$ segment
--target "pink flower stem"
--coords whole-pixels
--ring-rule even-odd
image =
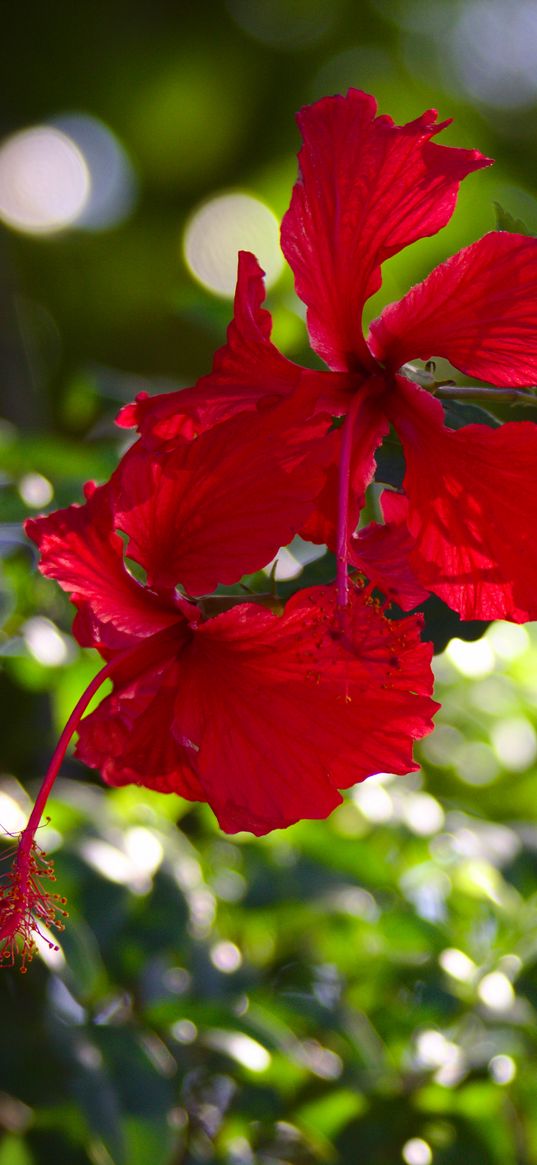
[[[174,641],[175,625],[171,624],[117,655],[102,668],[91,681],[74,708],[62,732],[37,797],[27,824],[22,834],[20,846],[24,849],[31,848],[32,840],[39,825],[44,808],[73,734],[77,729],[84,713],[94,695],[105,681],[109,678],[128,660],[135,668],[149,664],[162,655],[162,644]]]
[[[0,965],[14,965],[16,935],[20,935],[21,970],[25,971],[33,956],[36,934],[44,937],[40,928],[43,924],[63,929],[61,917],[67,914],[62,908],[66,901],[44,889],[44,881],[55,881],[52,864],[40,848],[35,846],[35,835],[39,826],[44,808],[66,752],[69,742],[94,694],[117,665],[117,657],[97,673],[77,703],[61,735],[27,823],[21,834],[11,871],[4,877],[0,892]],[[55,944],[45,939],[53,949]]]
[[[361,398],[358,392],[343,423],[342,442],[339,469],[338,509],[337,530],[337,560],[336,573],[337,603],[340,608],[346,607],[348,603],[348,540],[349,534],[348,521],[351,481],[351,459],[355,422],[361,403]]]
[[[29,852],[45,806],[67,750],[70,740],[94,694],[115,669],[118,663],[117,658],[107,664],[97,673],[80,698],[72,712],[62,732],[41,786],[26,826],[21,837],[19,855]]]
[[[75,733],[87,707],[101,685],[128,660],[135,671],[149,664],[162,656],[162,643],[173,642],[176,631],[175,623],[169,627],[165,627],[118,655],[97,672],[73,709],[59,739],[36,800],[34,807],[29,816],[27,826],[23,830],[21,838],[21,847],[25,842],[30,847],[52,788],[54,784],[73,733]]]
[[[47,801],[70,742],[92,698],[104,682],[128,661],[132,669],[137,670],[153,663],[162,656],[163,648],[171,651],[176,644],[178,623],[159,631],[119,654],[102,668],[92,680],[78,701],[61,735],[26,826],[21,834],[12,867],[0,882],[0,966],[13,966],[18,951],[21,958],[21,970],[25,971],[34,954],[37,934],[53,949],[57,949],[52,941],[43,934],[42,925],[62,930],[65,899],[47,889],[46,882],[55,882],[53,864],[44,852],[35,842],[35,836]]]

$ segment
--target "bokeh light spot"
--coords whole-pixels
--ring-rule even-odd
[[[177,1021],[172,1025],[171,1030],[172,1036],[179,1042],[186,1045],[193,1043],[196,1039],[198,1034],[198,1030],[195,1024],[191,1021],[187,1019],[182,1019]]]
[[[242,963],[242,956],[238,947],[233,943],[229,941],[222,941],[217,943],[211,948],[210,955],[211,961],[216,968],[223,973],[227,974],[231,974],[238,970]]]
[[[499,768],[497,760],[491,748],[487,743],[479,741],[466,741],[453,754],[454,767],[459,777],[468,785],[483,786],[491,783],[499,776]]]
[[[491,1058],[488,1066],[490,1074],[495,1083],[502,1085],[508,1084],[516,1077],[516,1064],[512,1057],[504,1054],[498,1054]]]
[[[418,836],[429,837],[443,828],[445,815],[441,805],[432,795],[423,792],[408,794],[403,806],[403,818],[409,829]]]
[[[412,1138],[403,1145],[402,1154],[402,1158],[406,1165],[430,1165],[433,1159],[431,1149],[428,1143],[420,1138]]]
[[[488,675],[493,671],[495,663],[494,651],[490,643],[483,638],[476,641],[468,642],[454,637],[448,645],[445,653],[449,660],[461,674],[469,678],[479,678]]]
[[[81,853],[90,866],[110,881],[120,885],[130,885],[133,873],[132,864],[124,853],[116,847],[98,838],[91,838],[81,843]]]
[[[372,778],[362,784],[358,784],[352,791],[352,798],[364,817],[369,821],[377,824],[381,824],[391,820],[394,814],[394,808],[393,801],[388,791]]]
[[[506,769],[516,772],[523,771],[531,765],[537,756],[537,735],[533,726],[529,720],[522,716],[500,719],[492,728],[491,734],[494,751],[499,760]]]
[[[223,1052],[252,1072],[260,1073],[266,1071],[271,1062],[271,1055],[258,1041],[243,1033],[215,1029],[208,1033],[205,1042],[211,1047]]]
[[[492,624],[486,632],[486,639],[492,645],[495,655],[503,661],[510,662],[518,658],[526,652],[530,645],[530,639],[526,628],[520,625],[500,621]]]
[[[49,480],[38,472],[29,472],[22,477],[19,482],[18,489],[21,497],[25,504],[32,508],[39,509],[49,504],[53,498],[54,490]]]
[[[10,796],[8,792],[2,789],[0,792],[0,809],[1,833],[10,834],[17,834],[25,827],[29,814],[29,810],[25,811],[15,798]]]
[[[132,209],[136,195],[136,181],[133,168],[123,146],[109,128],[97,118],[82,113],[70,113],[56,118],[53,124],[71,140],[79,150],[89,171],[91,181],[88,196],[76,219],[77,229],[95,230],[109,228],[121,222]]]
[[[505,974],[499,971],[495,971],[484,976],[481,980],[478,987],[478,997],[490,1011],[504,1012],[510,1010],[515,1000],[515,993],[511,983]]]
[[[47,667],[56,667],[67,663],[73,656],[72,647],[69,640],[62,634],[51,620],[42,616],[34,616],[27,620],[22,629],[24,641],[29,652],[37,662]]]
[[[150,877],[156,872],[162,861],[164,854],[163,847],[158,837],[148,829],[136,826],[128,830],[125,835],[124,844],[127,855],[140,874]]]
[[[450,1041],[439,1031],[432,1029],[422,1031],[418,1036],[416,1044],[416,1055],[417,1063],[426,1068],[439,1068],[452,1061],[459,1051],[456,1044]]]
[[[455,948],[446,948],[441,953],[439,957],[439,963],[442,969],[447,974],[452,978],[462,982],[472,982],[475,977],[477,969],[475,963],[462,951]]]
[[[279,229],[277,219],[269,208],[260,200],[250,195],[238,192],[220,195],[210,200],[196,210],[186,227],[184,237],[184,253],[187,265],[196,278],[207,288],[220,296],[233,297],[237,274],[238,251],[243,250],[254,252],[266,273],[267,285],[273,284],[282,270],[283,258],[279,244]]]
[[[24,233],[47,235],[64,229],[78,220],[90,198],[91,184],[90,173],[85,158],[75,143],[67,134],[51,126],[38,126],[15,133],[0,146],[0,216],[7,225]]]

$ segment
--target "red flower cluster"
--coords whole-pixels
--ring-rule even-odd
[[[495,385],[520,386],[537,383],[537,240],[495,232],[455,255],[374,322],[366,340],[360,327],[364,303],[381,285],[381,263],[408,244],[445,226],[453,211],[461,179],[490,162],[478,152],[437,146],[434,111],[403,127],[378,116],[373,98],[353,90],[301,111],[300,175],[282,226],[282,246],[305,304],[312,347],[328,363],[328,371],[305,370],[286,359],[270,342],[271,320],[263,305],[263,274],[253,254],[240,254],[234,318],[210,372],[191,389],[152,398],[143,394],[120,414],[119,423],[140,433],[107,484],[86,487],[86,502],[25,524],[41,553],[41,571],[65,588],[77,609],[73,631],[81,645],[96,647],[107,663],[72,715],[21,843],[26,865],[17,880],[17,911],[7,893],[0,901],[0,937],[11,960],[16,929],[31,943],[23,885],[36,826],[69,739],[78,730],[77,755],[114,786],[132,782],[210,804],[224,830],[260,833],[304,819],[325,817],[341,799],[338,791],[381,769],[401,773],[414,769],[411,745],[433,727],[431,648],[420,640],[421,616],[390,620],[384,612],[392,599],[409,612],[433,591],[467,618],[537,618],[537,551],[529,533],[537,496],[537,425],[526,423],[446,429],[441,402],[401,373],[410,358],[445,357],[465,372]],[[268,597],[210,593],[264,566],[297,532],[337,552],[336,583],[299,592],[284,607]],[[400,436],[406,460],[404,491],[383,493],[384,523],[355,532],[365,492],[375,473],[375,452],[392,424]],[[113,680],[113,690],[93,713],[80,720],[92,694],[105,677]],[[385,593],[384,605],[371,594],[374,588]]]
[[[437,125],[434,110],[400,128],[387,117],[375,117],[376,105],[372,97],[353,89],[344,97],[330,97],[302,111],[298,118],[304,141],[299,157],[300,175],[282,226],[282,247],[295,275],[297,292],[306,305],[310,343],[332,371],[318,374],[295,367],[270,344],[270,318],[262,308],[262,274],[253,256],[241,255],[234,317],[226,347],[216,355],[212,373],[190,391],[148,399],[144,396],[124,410],[119,422],[163,438],[176,432],[188,415],[199,430],[256,402],[268,392],[291,396],[300,384],[317,385],[317,409],[347,419],[332,439],[331,465],[306,532],[311,539],[327,542],[346,563],[348,557],[409,610],[431,590],[466,618],[526,620],[537,617],[537,547],[530,531],[537,498],[537,427],[532,423],[509,423],[496,430],[473,424],[455,432],[446,428],[441,403],[398,371],[415,358],[445,357],[460,371],[496,386],[518,388],[537,384],[537,240],[494,231],[448,260],[373,323],[366,341],[360,321],[366,301],[381,285],[381,263],[417,239],[438,232],[452,216],[461,179],[491,162],[479,152],[440,146],[431,141],[448,123]],[[406,461],[404,499],[385,499],[386,524],[375,538],[351,540],[365,492],[375,470],[374,454],[392,424],[401,439]],[[340,470],[348,465],[348,492]]]

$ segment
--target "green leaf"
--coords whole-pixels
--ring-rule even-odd
[[[522,234],[528,236],[534,236],[534,232],[529,229],[523,220],[515,217],[501,205],[498,201],[494,201],[493,205],[495,209],[496,223],[496,230]]]
[[[444,409],[446,423],[450,429],[457,430],[471,424],[477,423],[484,424],[492,428],[500,427],[501,421],[485,409],[473,403],[466,403],[453,399],[442,401]]]

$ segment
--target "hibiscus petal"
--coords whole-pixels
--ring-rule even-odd
[[[313,383],[318,380],[320,389],[324,384],[323,374],[302,369],[282,355],[270,340],[272,324],[270,313],[262,306],[265,297],[264,274],[256,258],[250,252],[240,252],[234,307],[234,317],[228,328],[226,344],[216,352],[211,373],[201,378],[194,387],[152,397],[144,393],[119,413],[118,424],[124,427],[138,427],[146,439],[150,436],[167,441],[179,435],[191,436],[245,409],[253,410],[264,396],[288,396],[304,378]]]
[[[122,539],[114,532],[110,486],[96,487],[90,482],[85,488],[87,500],[84,505],[72,505],[43,517],[27,519],[24,532],[37,544],[41,554],[40,570],[45,576],[56,579],[80,610],[80,617],[75,622],[75,631],[79,632],[79,641],[88,646],[104,645],[114,648],[125,646],[132,637],[151,635],[176,621],[179,613],[164,605],[128,573],[124,565]]]
[[[305,818],[325,817],[341,800],[338,790],[382,769],[403,773],[413,769],[412,744],[432,728],[431,717],[437,707],[429,695],[432,685],[430,645],[420,643],[418,618],[391,623],[358,592],[352,592],[347,637],[337,634],[335,588],[311,588],[292,599],[281,617],[245,603],[194,628],[176,662],[147,677],[139,694],[135,684],[110,696],[81,726],[78,754],[91,765],[102,768],[106,779],[115,784],[129,780],[208,801],[225,831],[249,830],[258,835]],[[156,696],[160,681],[164,684],[163,702]]]
[[[537,618],[537,543],[533,535],[537,507],[537,424],[530,422],[510,422],[496,429],[478,423],[454,431],[445,428],[441,402],[399,376],[392,400],[391,418],[402,440],[407,466],[404,488],[408,497],[408,528],[416,546],[410,559],[420,581],[466,619],[509,619],[518,623]]]
[[[431,729],[431,717],[436,707],[427,694],[431,691],[430,646],[419,641],[419,620],[392,624],[357,593],[353,595],[349,615],[350,645],[335,632],[335,588],[313,588],[294,597],[281,618],[249,607],[237,608],[198,628],[198,653],[188,672],[188,692],[177,698],[176,730],[199,744],[198,770],[206,795],[224,831],[247,829],[258,835],[290,824],[298,819],[325,817],[341,799],[336,789],[347,787],[379,770],[406,772],[413,768],[412,743]]]
[[[403,610],[410,611],[429,598],[429,593],[418,580],[410,562],[411,555],[415,548],[407,527],[408,517],[408,499],[403,495],[387,490],[382,495],[381,504],[386,524],[371,523],[359,531],[351,543],[349,551],[349,561],[367,576],[369,580],[385,594],[387,598],[395,600]]]
[[[462,250],[439,266],[421,283],[417,285],[398,303],[390,305],[372,325],[370,340],[373,353],[394,371],[408,360],[418,358],[444,357],[464,373],[495,385],[510,386],[527,386],[537,384],[537,239],[503,232],[491,232],[479,241]]]
[[[191,595],[212,591],[218,583],[236,583],[243,575],[264,567],[281,547],[290,541],[304,521],[322,484],[327,421],[321,418],[305,423],[312,404],[298,392],[282,404],[238,415],[205,432],[193,442],[176,440],[172,448],[148,453],[140,443],[128,452],[114,480],[115,492],[116,526],[129,536],[128,554],[147,570],[149,584],[167,592],[180,582]]]
[[[415,121],[399,127],[388,117],[375,118],[376,102],[368,95],[352,88],[346,96],[328,97],[302,110],[297,118],[304,142],[299,155],[300,176],[293,193],[290,208],[282,224],[282,249],[295,274],[296,291],[308,308],[308,324],[312,346],[333,370],[371,367],[371,358],[360,330],[364,302],[381,286],[380,263],[415,240],[438,232],[451,218],[461,180],[471,172],[491,163],[477,151],[438,146],[429,140],[445,126],[436,124],[436,111],[428,111]]]
[[[195,758],[195,752],[185,744],[179,743],[171,730],[179,678],[177,658],[168,657],[136,679],[128,681],[110,696],[105,698],[95,712],[84,718],[79,727],[79,738],[75,755],[90,767],[98,769],[106,783],[115,786],[138,784],[163,792],[174,792],[189,800],[205,800],[204,790],[191,764],[191,757]]]

